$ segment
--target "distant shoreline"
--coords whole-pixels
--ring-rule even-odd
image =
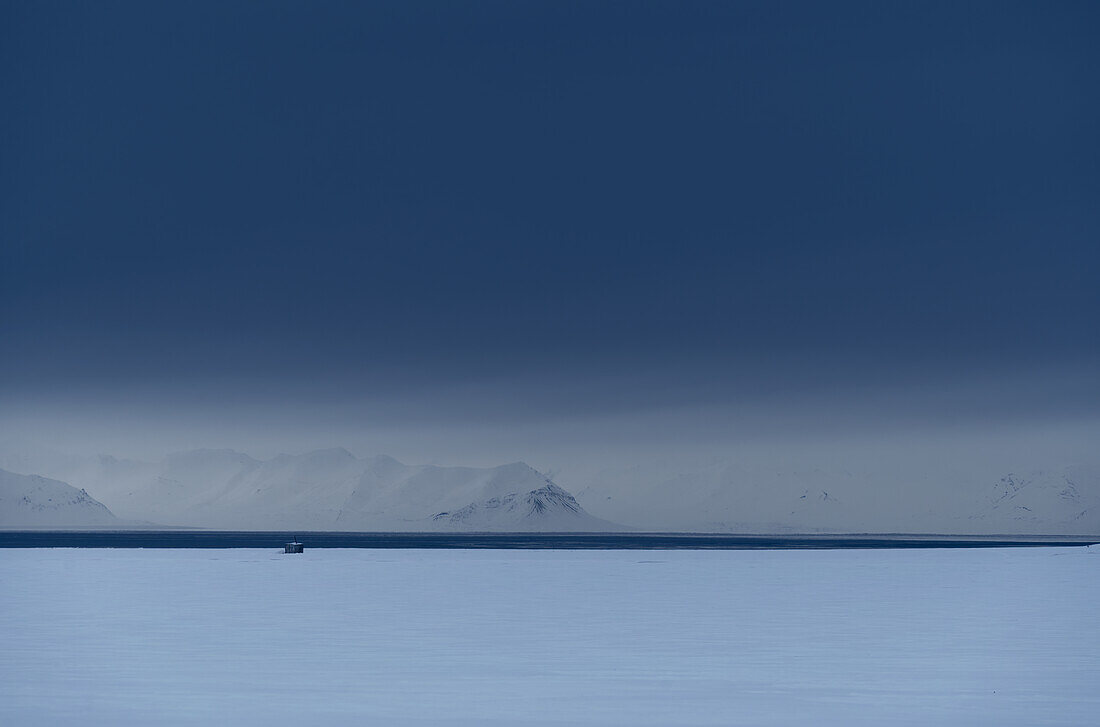
[[[93,530],[0,530],[0,548],[281,548],[284,543],[295,538],[310,548],[439,549],[687,550],[862,549],[1048,547],[1068,547],[1100,544],[1100,536],[1080,536],[888,534],[782,534],[612,533],[494,533],[270,531],[137,530],[115,531]]]

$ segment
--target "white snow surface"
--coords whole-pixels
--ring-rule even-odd
[[[23,725],[363,725],[1093,725],[1100,714],[1100,548],[749,551],[316,550],[303,555],[285,556],[275,550],[5,549],[0,554],[0,724]]]

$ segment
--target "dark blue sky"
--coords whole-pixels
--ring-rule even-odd
[[[419,2],[5,3],[0,11],[0,372],[8,395],[144,383],[201,389],[204,380],[264,381],[268,397],[307,378],[365,392],[519,374],[593,382],[624,375],[650,376],[639,396],[705,399],[716,389],[784,386],[825,370],[827,383],[904,380],[913,367],[952,377],[1065,364],[1088,368],[1100,360],[1100,7],[1091,2],[423,3]]]

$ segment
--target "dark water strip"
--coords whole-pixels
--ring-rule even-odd
[[[296,538],[308,548],[503,549],[839,549],[960,548],[1082,546],[1100,543],[1100,538],[1071,537],[890,535],[782,535],[567,533],[402,533],[251,531],[178,531],[0,531],[0,548],[80,547],[85,548],[279,548]]]

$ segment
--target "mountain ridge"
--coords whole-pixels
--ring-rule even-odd
[[[990,469],[963,471],[940,468],[936,464],[893,472],[874,469],[803,467],[793,465],[777,468],[722,459],[699,463],[658,463],[601,471],[576,490],[578,500],[590,513],[644,530],[675,530],[687,532],[772,533],[916,533],[1073,535],[1092,536],[1100,534],[1100,468],[1078,464],[1019,470],[1022,474],[992,474]]]
[[[118,517],[177,527],[373,531],[610,531],[742,533],[946,533],[980,535],[1100,535],[1100,467],[1082,465],[1016,469],[1006,474],[990,475],[991,467],[966,471],[927,464],[894,471],[853,466],[800,466],[792,461],[781,468],[722,459],[646,465],[607,471],[571,491],[521,461],[490,467],[407,465],[385,454],[359,458],[341,446],[258,459],[231,449],[199,449],[172,453],[155,463],[110,457],[61,458],[62,465],[44,474],[83,488]]]
[[[123,516],[175,526],[227,529],[373,530],[606,531],[625,529],[620,525],[590,516],[573,496],[521,461],[489,468],[406,465],[387,455],[359,458],[342,448],[318,449],[298,455],[281,454],[263,461],[228,449],[201,449],[170,453],[158,462],[139,462],[100,455],[70,467],[69,476]]]
[[[86,490],[73,487],[65,482],[36,475],[24,475],[0,469],[0,528],[9,529],[79,528],[120,527],[127,525],[115,516],[107,507],[88,494]]]

